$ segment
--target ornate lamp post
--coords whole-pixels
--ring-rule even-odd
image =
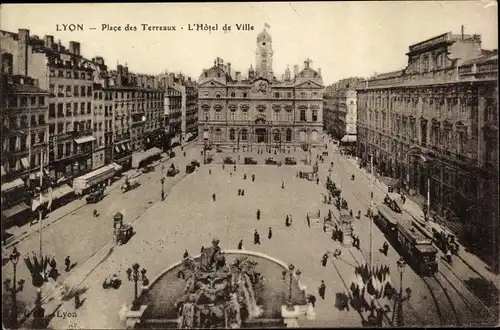
[[[142,282],[145,286],[146,285],[150,282],[149,281],[146,276],[146,270],[143,268],[140,272],[139,270],[140,266],[137,262],[132,265],[132,268],[128,268],[126,271],[127,275],[129,281],[134,282],[134,303],[137,299],[138,295],[138,282]]]
[[[301,272],[298,268],[294,273],[295,267],[293,264],[289,264],[288,270],[284,270],[282,273],[282,277],[283,281],[286,281],[287,274],[289,277],[289,292],[287,304],[287,308],[288,310],[292,310],[294,309],[292,299],[292,282],[294,275],[296,276],[298,281],[301,274]]]
[[[400,290],[398,298],[398,303],[399,301],[398,308],[398,320],[397,325],[400,326],[404,326],[403,313],[402,302],[403,304],[403,275],[405,268],[406,264],[403,258],[402,257],[398,260],[397,264],[398,270],[400,274]]]
[[[13,329],[18,327],[17,320],[17,293],[23,290],[24,285],[25,281],[22,279],[16,282],[17,268],[17,264],[19,260],[20,255],[15,246],[14,248],[10,255],[9,254],[9,259],[13,266],[13,278],[12,283],[10,279],[5,279],[4,286],[5,290],[11,294],[12,306],[11,316],[12,324]]]

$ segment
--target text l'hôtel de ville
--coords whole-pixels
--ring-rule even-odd
[[[183,30],[190,31],[209,32],[222,31],[226,32],[237,31],[254,31],[255,29],[253,25],[244,23],[231,25],[232,24],[218,24],[220,23],[213,24],[199,23],[175,26],[177,25],[156,25],[143,23],[136,25],[129,24],[123,25],[117,25],[102,23],[99,29],[104,32],[141,31],[178,31]],[[89,30],[97,30],[97,27],[91,27],[85,28],[83,24],[56,24],[56,31],[66,31],[71,32]]]

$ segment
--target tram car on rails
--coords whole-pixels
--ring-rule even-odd
[[[426,237],[413,223],[405,214],[396,212],[387,205],[383,204],[377,206],[378,213],[375,217],[374,221],[394,247],[399,250],[407,262],[422,276],[432,276],[438,271],[437,254],[437,248],[432,244],[432,240]]]

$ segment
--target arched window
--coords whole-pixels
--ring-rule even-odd
[[[307,110],[303,109],[301,110],[300,111],[300,121],[307,121],[306,116],[306,111]]]
[[[233,92],[231,93],[231,97],[233,97],[234,98],[236,94]]]
[[[222,132],[220,128],[217,128],[215,131],[215,137],[216,141],[220,141],[222,138]]]
[[[273,135],[274,141],[275,142],[280,142],[280,132],[279,130],[275,130]]]
[[[217,93],[216,96],[216,98],[221,98],[221,94],[219,93]]]
[[[281,97],[280,96],[280,94],[276,92],[275,94],[274,92],[274,97],[277,98]]]
[[[312,142],[316,142],[318,138],[318,134],[317,131],[313,131],[312,133],[311,131],[310,137]]]
[[[300,137],[299,135],[300,142],[305,142],[306,140],[306,132],[304,131],[300,131]]]
[[[235,130],[231,128],[229,131],[229,138],[231,141],[235,140]]]
[[[292,140],[292,131],[291,129],[287,129],[286,132],[286,140],[287,142],[291,142]]]
[[[246,141],[248,138],[248,134],[247,129],[242,129],[240,135],[241,133],[241,139],[242,141]]]

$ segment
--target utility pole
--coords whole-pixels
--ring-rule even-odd
[[[372,270],[373,262],[372,263],[373,255],[373,215],[372,217],[373,209],[373,189],[374,183],[373,162],[373,152],[370,156],[371,176],[372,176],[371,181],[371,185],[370,190],[371,188],[370,203],[370,210],[369,215],[370,215],[369,219],[370,223],[370,245],[369,256],[370,270]]]
[[[43,257],[42,250],[42,227],[43,229],[42,220],[42,204],[43,188],[42,183],[43,185],[43,162],[41,162],[40,167],[40,203],[39,208],[40,206],[39,215],[39,245],[40,259],[41,261]],[[43,157],[43,152],[42,154],[42,159]]]

